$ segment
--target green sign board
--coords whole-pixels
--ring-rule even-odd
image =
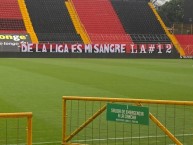
[[[108,103],[107,106],[107,121],[113,121],[120,122],[131,123],[136,124],[149,125],[149,108],[147,107],[136,106],[126,105],[116,104]]]

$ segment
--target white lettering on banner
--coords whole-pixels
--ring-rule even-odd
[[[71,49],[72,53],[82,53],[82,44],[73,44],[72,46],[71,44]]]
[[[158,53],[162,53],[163,45],[159,44],[157,44],[157,47],[159,51]]]
[[[94,53],[99,53],[99,48],[98,50],[99,44],[95,44],[94,47]]]
[[[111,53],[128,53],[135,54],[140,53],[138,54],[155,53],[161,54],[164,53],[172,53],[173,45],[169,44],[164,44],[166,45],[160,44],[139,44],[141,45],[133,44],[84,44],[42,44],[22,43],[20,44],[21,50],[21,52],[40,52],[45,53],[49,52],[62,53],[102,53],[106,54]]]
[[[92,53],[92,45],[90,44],[86,44],[84,50],[85,48],[85,53]]]
[[[148,47],[149,53],[153,53],[155,50],[155,44],[149,44]]]
[[[94,53],[125,53],[126,51],[126,44],[94,44],[93,50],[94,48]]]
[[[63,52],[62,47],[63,49],[63,45],[56,45],[56,52],[62,53]]]
[[[172,49],[172,45],[171,44],[167,44],[165,45],[166,49],[166,53],[171,53]]]
[[[72,53],[82,53],[82,45],[80,44],[73,44],[72,46],[71,44],[71,49]]]
[[[129,45],[131,46],[131,53],[137,53],[137,46],[138,45],[134,44]]]
[[[29,44],[28,50],[29,52],[33,52],[33,44]]]
[[[140,53],[147,53],[146,50],[146,46],[147,45],[143,44],[141,45],[140,46]]]
[[[69,53],[69,49],[67,45],[65,45],[64,48],[64,53]]]
[[[43,44],[42,52],[47,52],[46,46],[44,45]]]
[[[21,51],[24,52],[33,52],[33,50],[32,49],[34,48],[32,48],[33,44],[23,44],[22,42],[21,47]]]
[[[54,52],[52,50],[52,43],[50,46],[50,52]]]
[[[35,46],[36,52],[40,52],[38,50],[38,44],[35,45],[36,47]]]

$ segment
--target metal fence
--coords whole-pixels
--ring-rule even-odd
[[[193,24],[186,24],[180,23],[182,24],[176,23],[172,26],[174,27],[171,29],[173,32],[173,34],[187,34],[192,35],[193,33]]]
[[[104,98],[82,97],[63,97],[63,145],[72,144],[102,145],[152,145],[165,145],[172,144],[183,145],[188,145],[192,144],[193,134],[193,128],[192,124],[193,120],[193,102],[179,101],[149,100],[137,99],[115,98]],[[117,114],[117,117],[123,116],[127,116],[127,119],[123,117],[123,121],[121,122],[118,120],[111,121],[107,119],[108,113],[107,109],[109,104],[123,105],[127,105],[141,108],[142,106],[149,109],[148,119],[149,117],[149,124],[143,125],[145,124],[136,123],[135,117],[130,117],[130,122],[128,119],[128,113]],[[124,112],[131,112],[131,110],[123,111]]]
[[[23,112],[21,113],[0,113],[0,144],[3,145],[25,145],[32,145],[32,114],[31,112],[27,113]]]

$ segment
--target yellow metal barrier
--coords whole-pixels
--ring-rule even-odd
[[[25,112],[25,113],[23,112],[21,113],[0,113],[0,119],[5,118],[3,119],[13,118],[17,118],[15,119],[20,118],[27,118],[27,143],[25,144],[30,145],[32,145],[32,113],[30,112]]]
[[[113,144],[118,140],[124,143],[124,140],[129,140],[132,145],[134,139],[138,139],[139,144],[150,144],[150,138],[158,138],[164,138],[163,144],[167,142],[172,143],[179,145],[187,144],[191,142],[193,134],[193,129],[190,122],[193,121],[193,101],[185,101],[163,100],[155,100],[139,99],[117,98],[109,98],[87,97],[67,96],[63,96],[63,127],[62,142],[64,145],[73,144],[100,144],[95,141],[103,142],[103,144]],[[132,124],[128,127],[130,125],[119,124],[115,126],[123,126],[125,127],[115,127],[115,130],[112,126],[108,128],[110,123],[106,120],[103,121],[107,103],[129,104],[140,107],[145,106],[150,107],[149,118],[152,122],[151,122],[150,126],[146,126],[148,134],[147,136],[140,134],[145,134],[147,131],[140,131],[140,128],[138,132],[139,136],[132,137],[136,130],[131,128],[139,128],[143,126],[141,125],[137,126]],[[125,137],[125,133],[123,133],[123,136],[119,136],[121,135],[116,133],[117,132],[127,132],[127,135],[130,128],[131,130],[130,137]],[[150,130],[155,126],[160,129],[159,132],[156,128],[156,133],[150,133]],[[99,121],[100,122],[98,126],[95,125],[97,118],[100,118]],[[111,136],[111,134],[115,132],[116,135],[113,139]],[[128,130],[120,131],[121,128],[128,128]],[[99,136],[103,138],[95,138],[95,136]],[[104,129],[106,124],[107,130]],[[99,129],[98,133],[95,129]],[[82,140],[81,136],[85,136]],[[186,118],[190,117],[188,121]],[[114,139],[113,143],[110,141]],[[110,132],[106,131],[110,129]],[[189,125],[187,124],[189,121]],[[167,125],[170,124],[170,126]]]

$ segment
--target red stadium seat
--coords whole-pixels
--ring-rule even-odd
[[[24,32],[26,31],[23,20],[17,0],[0,0],[0,32],[7,33],[17,33]]]
[[[83,24],[87,32],[90,37],[92,43],[133,43],[130,36],[126,34],[126,33],[120,21],[111,4],[110,1],[104,0],[97,1],[89,0],[72,0],[76,10],[79,16],[81,21]]]
[[[184,50],[186,56],[193,56],[193,35],[175,35],[175,36],[180,44],[181,46]]]

